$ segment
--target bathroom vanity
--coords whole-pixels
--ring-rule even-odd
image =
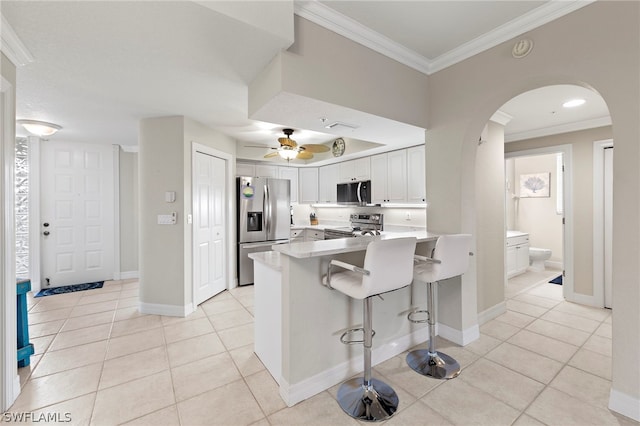
[[[506,240],[507,253],[506,260],[507,279],[516,276],[525,272],[529,265],[529,234],[517,231],[507,231]]]

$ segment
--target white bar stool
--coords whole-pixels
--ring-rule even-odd
[[[323,277],[323,284],[355,299],[364,299],[363,328],[347,330],[341,337],[341,342],[347,344],[364,343],[364,376],[348,380],[341,385],[338,391],[337,398],[340,407],[349,415],[354,418],[367,421],[380,421],[388,418],[396,412],[399,401],[397,394],[389,385],[371,377],[371,358],[372,338],[375,333],[372,328],[372,297],[408,286],[413,280],[413,260],[416,244],[416,237],[385,240],[375,240],[367,246],[363,268],[333,259],[329,265],[327,275]],[[347,340],[346,336],[361,329],[363,333],[363,341]],[[342,272],[332,273],[335,266],[346,270]]]
[[[471,242],[471,234],[457,234],[455,235],[443,235],[438,238],[432,257],[415,256],[416,260],[422,260],[414,269],[414,282],[425,282],[427,286],[428,310],[419,310],[409,313],[408,318],[412,323],[429,323],[429,338],[428,349],[420,349],[412,351],[406,357],[407,364],[415,371],[421,374],[438,379],[452,379],[460,374],[460,364],[449,355],[436,351],[435,346],[436,335],[435,330],[436,319],[435,314],[434,285],[443,280],[464,274],[468,270]],[[427,320],[414,319],[414,314],[427,313]]]

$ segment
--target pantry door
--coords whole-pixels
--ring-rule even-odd
[[[226,265],[226,226],[227,218],[226,187],[226,170],[227,162],[223,159],[200,152],[195,152],[194,161],[193,200],[193,218],[195,246],[194,259],[194,278],[195,304],[197,305],[226,289],[227,274]]]
[[[113,149],[111,145],[88,144],[48,141],[41,143],[41,195],[40,236],[41,234],[42,288],[94,282],[113,279],[114,271],[114,172]]]

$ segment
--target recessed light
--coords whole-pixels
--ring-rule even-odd
[[[563,103],[563,107],[568,108],[576,107],[584,104],[587,101],[584,99],[572,99]]]

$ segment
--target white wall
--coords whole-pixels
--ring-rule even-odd
[[[120,272],[124,273],[125,277],[129,275],[137,275],[139,270],[138,253],[139,249],[138,236],[139,211],[138,206],[138,154],[134,152],[125,152],[120,149],[119,154],[119,198],[120,216],[119,220],[120,224]]]
[[[476,170],[475,181],[475,189],[479,202],[476,209],[476,244],[483,249],[478,250],[475,257],[477,284],[477,311],[482,312],[504,301],[504,286],[493,285],[504,282],[505,265],[503,252],[504,248],[504,200],[502,188],[504,180],[503,154],[504,146],[504,125],[489,121],[483,134],[483,143],[477,147],[476,160],[479,166]]]
[[[214,148],[232,155],[232,174],[235,162],[235,142],[228,137],[182,116],[143,119],[140,123],[139,153],[140,231],[140,249],[139,253],[141,306],[148,313],[163,313],[169,315],[182,315],[190,312],[192,296],[192,235],[191,226],[185,219],[191,212],[191,147],[194,142]],[[177,212],[177,225],[157,225],[157,215]],[[176,191],[175,203],[166,203],[164,197],[165,191]],[[228,203],[234,203],[235,195],[230,193]],[[235,235],[235,229],[230,229],[230,235]]]
[[[501,105],[518,94],[539,87],[556,84],[579,84],[597,90],[607,103],[612,117],[616,155],[614,160],[613,275],[613,363],[611,408],[640,420],[640,314],[637,308],[640,304],[640,180],[640,129],[637,124],[640,113],[640,31],[640,5],[636,2],[611,1],[594,3],[527,33],[526,37],[534,40],[535,48],[524,60],[511,57],[511,49],[518,39],[511,40],[430,76],[429,82],[430,126],[427,135],[427,191],[430,200],[429,223],[431,229],[454,232],[464,231],[475,233],[476,207],[482,200],[475,191],[476,156],[478,135],[487,121]],[[462,288],[475,287],[474,274],[465,274],[459,296],[465,298]],[[579,283],[576,271],[591,270],[591,264],[576,263],[575,283]],[[584,212],[575,205],[576,221]],[[502,257],[502,251],[488,254]],[[501,281],[489,285],[503,286]],[[455,318],[463,323],[469,319]],[[481,245],[476,250],[486,250]]]

